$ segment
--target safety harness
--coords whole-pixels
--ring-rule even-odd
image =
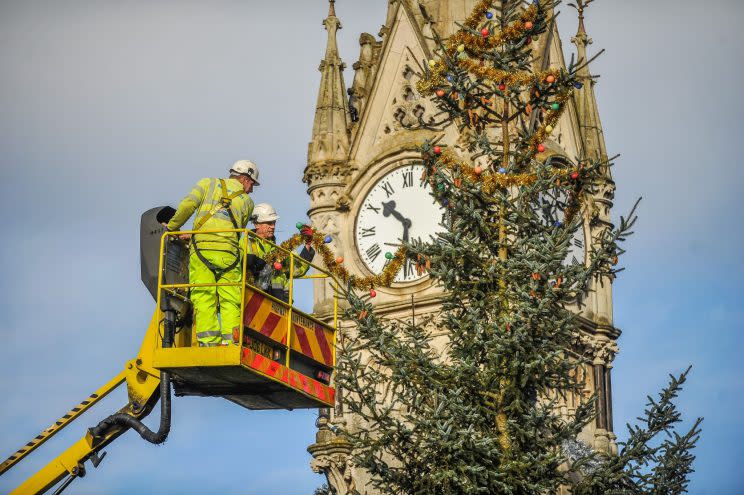
[[[235,229],[240,229],[231,208],[232,200],[245,192],[241,189],[229,195],[226,184],[225,179],[219,179],[221,190],[221,197],[219,201],[209,212],[194,223],[194,230],[198,230],[215,214],[220,210],[225,209]],[[218,267],[209,261],[201,252],[197,245],[196,238],[192,244],[195,253],[200,260],[215,276],[215,282],[219,282],[219,279],[226,273],[232,270],[240,263],[241,259],[239,249],[234,261],[229,266],[222,268]],[[240,233],[235,232],[239,245]]]

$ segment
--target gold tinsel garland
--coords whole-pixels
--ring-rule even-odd
[[[533,173],[513,174],[491,174],[477,173],[473,167],[461,160],[452,152],[445,150],[437,157],[437,163],[452,171],[458,172],[467,180],[473,183],[481,183],[483,192],[487,194],[491,194],[498,189],[502,189],[513,186],[525,186],[533,184],[537,179],[537,174]],[[570,192],[568,204],[564,214],[564,225],[570,225],[579,207],[579,198],[582,192],[581,187]],[[581,165],[577,167],[568,169],[555,169],[554,174],[557,187],[561,181],[575,173],[580,173]],[[457,188],[457,179],[454,182]]]
[[[533,184],[537,179],[537,174],[533,173],[511,174],[484,174],[483,172],[477,173],[473,167],[461,160],[451,151],[445,150],[437,158],[437,163],[444,165],[447,169],[458,172],[466,179],[474,183],[479,182],[483,185],[482,190],[487,194],[491,194],[498,189],[502,189],[513,186],[524,186]],[[556,169],[554,173],[557,180],[570,176],[573,172],[578,172],[578,168],[571,169]]]
[[[470,59],[459,56],[458,47],[462,44],[467,50],[469,55],[477,57],[503,43],[515,40],[523,37],[527,29],[525,23],[534,21],[538,12],[537,7],[533,4],[524,11],[518,20],[509,25],[500,32],[486,37],[479,37],[463,29],[448,38],[444,47],[446,53],[455,60],[460,67],[473,73],[479,77],[486,78],[508,85],[534,83],[539,82],[549,75],[558,76],[558,71],[554,69],[537,73],[525,71],[510,72],[481,66]],[[420,94],[427,96],[433,93],[435,89],[446,85],[445,73],[447,68],[446,64],[440,59],[435,62],[430,72],[417,82],[417,88]],[[484,0],[476,7],[471,15],[466,21],[465,26],[474,29],[477,25],[483,11],[490,7],[491,1]]]
[[[297,233],[279,245],[280,249],[269,252],[262,258],[266,262],[272,264],[286,258],[286,252],[290,252],[309,240],[321,256],[328,272],[338,280],[349,284],[354,288],[359,290],[370,289],[377,287],[389,287],[405,262],[407,255],[407,249],[403,246],[398,248],[393,257],[380,274],[372,276],[360,277],[350,274],[343,264],[343,260],[335,256],[325,243],[325,235],[315,230],[311,236]]]

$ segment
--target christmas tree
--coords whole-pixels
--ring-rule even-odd
[[[699,434],[699,421],[684,435],[653,443],[660,432],[671,432],[680,418],[673,403],[687,373],[673,379],[658,401],[650,400],[643,426],[630,428],[630,437],[616,456],[604,455],[576,442],[577,435],[594,416],[594,401],[582,377],[583,357],[572,350],[579,329],[576,308],[593,283],[608,283],[619,271],[620,245],[631,232],[635,209],[614,228],[603,230],[590,244],[587,260],[571,258],[571,243],[581,225],[581,206],[606,174],[611,162],[580,155],[571,164],[544,158],[545,145],[574,91],[583,85],[577,74],[588,60],[572,61],[567,68],[534,69],[531,44],[550,29],[556,1],[545,0],[527,5],[522,0],[480,1],[459,31],[446,40],[436,39],[439,48],[434,59],[427,61],[418,88],[421,95],[431,97],[440,112],[436,120],[418,121],[420,127],[439,128],[456,124],[461,136],[457,147],[443,143],[422,142],[423,181],[428,181],[435,199],[443,206],[445,231],[431,242],[412,241],[391,260],[398,266],[405,255],[445,290],[441,314],[424,321],[385,321],[377,317],[368,295],[358,296],[359,280],[349,280],[347,317],[354,320],[356,331],[342,343],[337,383],[344,392],[342,405],[357,418],[343,432],[353,445],[356,464],[370,473],[375,487],[385,493],[480,493],[545,494],[570,484],[573,493],[684,493],[693,458],[690,453]],[[568,415],[559,410],[562,399],[578,396],[581,405]]]

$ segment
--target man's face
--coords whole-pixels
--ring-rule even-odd
[[[239,181],[240,181],[243,187],[245,193],[250,193],[253,191],[254,183],[253,179],[250,178],[244,175],[240,175],[239,177]]]
[[[276,221],[267,222],[255,223],[256,234],[260,237],[264,239],[271,239],[274,235]]]

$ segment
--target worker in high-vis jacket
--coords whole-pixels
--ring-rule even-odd
[[[279,270],[275,270],[273,266],[262,261],[269,253],[275,249],[273,245],[262,240],[270,241],[276,243],[275,233],[276,223],[279,218],[275,209],[269,203],[262,203],[255,206],[252,218],[254,225],[254,231],[258,238],[249,236],[247,263],[254,275],[254,281],[259,288],[271,295],[285,302],[289,302],[290,264],[288,259],[281,261],[283,267]],[[292,276],[296,278],[304,276],[311,267],[307,264],[295,259]],[[300,257],[306,261],[311,262],[316,252],[309,241],[307,242],[300,253]]]
[[[169,231],[178,231],[195,212],[193,231],[197,231],[191,238],[189,261],[189,284],[207,284],[240,282],[242,273],[241,252],[241,234],[237,232],[208,232],[220,230],[245,229],[253,213],[254,206],[249,194],[258,184],[259,172],[257,166],[251,160],[240,160],[231,165],[229,179],[213,178],[201,179],[179,205],[175,214],[166,226]],[[191,287],[190,296],[194,310],[194,327],[199,346],[210,347],[232,343],[233,330],[240,327],[240,285],[224,286]]]

